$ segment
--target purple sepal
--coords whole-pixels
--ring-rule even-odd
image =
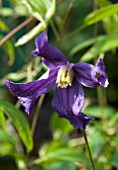
[[[9,88],[11,92],[15,94],[21,102],[24,107],[25,107],[25,111],[29,114],[31,112],[38,97],[45,93],[47,93],[52,87],[55,83],[58,69],[57,71],[57,69],[52,69],[48,71],[45,74],[40,77],[40,79],[35,81],[24,84],[20,83],[14,83],[10,81],[6,80],[6,84],[8,88]]]
[[[78,128],[81,129],[85,129],[88,124],[89,124],[90,120],[94,120],[95,119],[86,115],[81,112],[77,115],[69,115],[61,116],[59,117],[63,117],[67,119],[68,119],[73,126],[78,129]]]
[[[48,43],[48,38],[46,33],[44,32],[42,32],[42,33],[38,35],[35,39],[35,42],[36,48],[33,52],[32,50],[32,55],[37,56],[43,57],[42,58],[42,62],[43,60],[44,64],[51,68],[57,67],[62,65],[66,65],[67,64],[67,60],[65,55],[57,48],[53,46]]]
[[[96,66],[94,67],[93,65],[86,63],[82,63],[74,64],[73,68],[76,76],[79,82],[83,85],[90,88],[95,88],[99,86],[100,85],[104,87],[107,87],[109,83],[108,82],[108,77],[105,71],[105,67],[102,59],[100,58],[99,58]],[[98,74],[100,75],[97,75]]]
[[[81,86],[75,77],[72,84],[72,86],[68,86],[67,88],[63,88],[57,87],[56,88],[54,95],[53,102],[52,100],[52,105],[54,109],[54,110],[58,112],[60,116],[63,115],[68,115],[72,113],[74,115],[78,115],[78,114],[83,107],[84,105],[84,94],[83,90]]]

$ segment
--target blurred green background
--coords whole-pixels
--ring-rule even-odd
[[[57,113],[54,112],[51,106],[51,102],[53,95],[53,90],[38,100],[34,109],[30,115],[26,115],[23,108],[17,98],[9,91],[5,85],[5,80],[8,79],[16,82],[20,82],[24,83],[30,81],[38,79],[47,69],[42,63],[39,57],[35,57],[31,55],[31,51],[35,49],[34,40],[35,36],[44,31],[48,31],[49,41],[52,45],[56,46],[64,52],[70,62],[79,62],[81,61],[95,64],[99,56],[100,57],[104,58],[105,68],[109,78],[109,86],[106,90],[99,86],[97,89],[90,89],[83,87],[85,94],[85,105],[83,112],[90,116],[95,117],[95,121],[92,121],[87,127],[86,131],[89,143],[95,164],[96,170],[118,170],[118,73],[117,69],[118,65],[118,49],[118,0],[31,0],[0,0],[0,84],[0,170],[71,170],[88,170],[92,169],[81,130],[76,130],[64,119],[58,117]],[[2,39],[10,33],[6,40]],[[39,106],[40,101],[42,101],[41,109]],[[35,117],[37,113],[39,117]]]

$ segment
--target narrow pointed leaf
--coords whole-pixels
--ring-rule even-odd
[[[118,33],[118,15],[116,14],[112,15],[111,17],[107,18],[106,17],[103,21],[103,25],[105,30],[107,34],[112,36],[113,35],[117,35]]]
[[[8,31],[8,27],[7,26],[4,22],[5,21],[0,20],[0,30],[4,31]],[[0,38],[2,38],[1,36]]]
[[[2,105],[2,107],[5,113],[12,121],[19,134],[19,135],[27,149],[27,151],[31,151],[33,147],[33,144],[32,137],[29,125],[27,120],[21,111],[15,108],[14,105],[13,105],[10,103],[6,101],[2,100],[0,100],[0,105]]]
[[[46,15],[45,16],[45,17],[48,22],[55,13],[56,5],[56,4],[55,0],[52,0],[52,3],[46,2],[46,6],[48,10],[47,11]]]
[[[109,1],[111,0],[97,0],[97,3],[99,7],[103,7],[113,4]]]
[[[4,16],[7,17],[5,16],[9,17],[13,15],[13,10],[10,8],[1,8],[0,11],[0,15]]]
[[[64,162],[66,161],[55,161],[57,162],[50,163],[43,169],[46,170],[77,170],[77,168],[75,164],[69,161]]]
[[[0,130],[0,142],[4,143],[2,142],[7,143],[13,146],[14,148],[16,146],[16,142],[15,138],[6,132],[2,130]]]
[[[11,65],[9,66],[13,65],[13,64],[15,60],[14,48],[11,41],[10,40],[6,41],[3,45],[3,47],[6,53],[8,54],[9,58],[8,65]]]
[[[32,39],[38,34],[46,28],[46,24],[42,23],[40,23],[30,31],[20,38],[15,44],[15,46],[19,46],[24,44],[31,40]]]
[[[110,5],[102,8],[96,11],[91,13],[85,18],[84,23],[82,27],[88,26],[93,24],[101,20],[103,20],[103,19],[108,17],[118,12],[118,4],[114,5]]]
[[[112,36],[108,36],[106,37],[102,40],[98,42],[89,50],[82,56],[81,60],[82,62],[86,62],[98,56],[99,54],[104,53],[108,51],[118,47],[118,38],[114,36],[110,37]]]
[[[0,124],[4,131],[6,131],[6,122],[4,114],[1,106],[0,107]]]
[[[112,156],[109,161],[109,163],[113,166],[118,168],[118,152],[117,152],[113,154],[112,155]]]
[[[53,151],[55,152],[51,152],[46,155],[47,158],[53,160],[58,160],[67,161],[74,162],[78,161],[86,164],[87,166],[89,161],[88,159],[85,154],[84,156],[83,154],[79,152],[74,149],[67,148],[63,149],[65,148],[62,149],[60,149]]]
[[[30,1],[32,0],[27,0],[28,4],[30,4],[34,12],[35,11],[36,11],[40,13],[41,14],[45,14],[46,12],[45,2],[42,0],[38,1],[40,0],[36,0]],[[37,4],[37,5],[36,6],[36,4]]]
[[[89,39],[77,45],[73,48],[72,49],[69,54],[70,57],[74,56],[76,53],[83,49],[88,47],[93,44],[102,40],[107,36],[103,35],[100,35],[102,36],[97,36],[99,37]]]

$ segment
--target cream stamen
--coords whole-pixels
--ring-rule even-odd
[[[58,86],[58,87],[65,88],[68,86],[71,86],[72,84],[73,79],[74,75],[74,73],[72,69],[73,68],[71,68],[68,66],[65,65],[63,66],[59,69],[56,82]]]

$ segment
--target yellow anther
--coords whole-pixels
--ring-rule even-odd
[[[72,69],[68,66],[65,65],[63,66],[59,69],[56,82],[58,87],[65,88],[68,86],[71,86],[72,84],[74,73]]]

